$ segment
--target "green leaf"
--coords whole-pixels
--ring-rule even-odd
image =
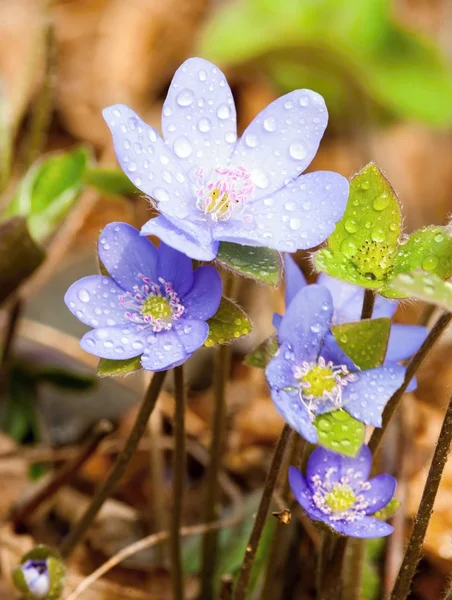
[[[229,299],[223,297],[217,312],[212,318],[207,321],[209,328],[209,335],[203,346],[209,347],[230,342],[250,333],[252,327],[250,321],[244,311]]]
[[[100,359],[98,364],[97,373],[100,376],[112,376],[125,375],[141,369],[141,356],[140,356],[129,359],[123,360]]]
[[[438,276],[442,279],[446,279],[452,276],[452,239],[449,235],[447,228],[438,226],[430,226],[417,231],[410,235],[406,242],[400,245],[396,254],[393,268],[391,273],[391,277],[400,273],[408,273],[420,269]],[[391,297],[400,297],[393,289],[392,283],[390,283],[388,288],[383,289],[381,293],[386,296]]]
[[[337,224],[334,232],[328,239],[328,248],[320,251],[316,257],[316,267],[331,275],[361,286],[374,288],[382,286],[392,266],[401,230],[401,213],[398,200],[390,184],[375,164],[371,163],[350,180],[350,193],[344,216]]]
[[[333,326],[331,329],[334,336],[339,345],[358,367],[365,370],[374,368],[382,365],[386,354],[391,325],[391,320],[388,318],[380,318],[376,319],[368,319],[357,322],[346,323]]]
[[[37,269],[46,256],[43,250],[30,236],[25,219],[21,217],[13,217],[0,222],[0,303],[4,301],[21,283]]]
[[[376,518],[380,520],[385,521],[391,518],[395,514],[399,507],[401,503],[398,499],[394,497],[390,501],[387,505],[373,515]]]
[[[275,354],[278,348],[278,343],[276,335],[272,335],[264,341],[256,348],[250,353],[246,356],[243,362],[249,366],[265,369],[267,365]]]
[[[282,263],[279,253],[271,249],[262,247],[252,247],[223,241],[220,245],[216,260],[231,270],[236,272],[245,277],[253,279],[274,287],[278,286],[281,279]]]
[[[391,288],[394,292],[394,295],[412,298],[434,304],[452,312],[452,283],[444,281],[434,274],[417,271],[412,273],[402,273],[395,277],[391,282]]]
[[[319,444],[340,454],[353,457],[357,455],[364,441],[365,433],[365,425],[359,421],[355,419],[344,410],[341,409],[336,411],[325,413],[318,416],[314,422],[319,438]]]
[[[32,165],[19,185],[6,211],[7,216],[18,215],[26,217],[32,237],[38,241],[43,242],[53,233],[77,199],[84,185],[84,176],[89,157],[87,149],[82,147],[70,152],[56,153],[42,158]]]
[[[85,180],[87,184],[95,187],[106,195],[129,196],[133,196],[142,193],[120,169],[108,168],[104,168],[96,166],[90,166],[85,173]]]

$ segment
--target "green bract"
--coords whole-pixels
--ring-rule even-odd
[[[86,183],[95,187],[100,191],[107,195],[124,196],[131,196],[141,194],[140,190],[137,189],[126,175],[119,169],[96,167],[98,166],[92,166],[87,169],[85,176]]]
[[[23,556],[19,566],[15,568],[12,574],[14,583],[18,590],[23,594],[23,598],[27,600],[34,600],[38,598],[46,600],[57,600],[61,595],[63,591],[66,577],[66,568],[60,556],[57,552],[46,546],[41,545],[34,548]],[[23,573],[24,565],[29,561],[45,561],[50,585],[48,593],[44,597],[41,595],[37,596],[30,590]]]
[[[262,247],[254,247],[241,245],[228,242],[221,242],[216,259],[216,260],[229,269],[238,273],[243,276],[262,282],[273,287],[277,287],[280,283],[282,266],[280,255],[274,250]]]
[[[100,376],[115,376],[128,374],[136,371],[142,368],[141,365],[141,355],[139,356],[124,360],[100,359],[97,368],[97,374]]]
[[[406,294],[396,291],[392,285],[392,281],[397,274],[420,268],[444,278],[452,276],[452,240],[446,227],[431,226],[418,231],[400,242],[402,219],[399,202],[393,189],[376,165],[370,163],[350,181],[350,193],[345,214],[328,240],[328,246],[315,254],[316,267],[332,276],[362,287],[378,290],[381,295],[392,298],[404,297]]]
[[[244,311],[227,298],[223,297],[217,312],[212,318],[207,321],[209,328],[209,335],[204,345],[209,347],[230,342],[250,333],[251,329],[251,323]]]
[[[452,283],[444,281],[434,274],[427,274],[422,271],[418,271],[411,273],[403,273],[394,278],[392,284],[395,290],[405,295],[437,305],[449,311],[452,311]]]
[[[272,335],[261,343],[261,344],[246,356],[243,362],[249,366],[265,369],[267,365],[276,352],[278,348],[278,343],[276,335]]]
[[[344,410],[340,409],[335,411],[319,415],[314,422],[318,435],[318,441],[320,445],[339,453],[348,456],[356,456],[364,441],[365,433],[365,425],[351,416]]]
[[[84,186],[84,179],[89,157],[87,149],[79,148],[70,152],[56,153],[38,160],[28,171],[20,183],[6,211],[7,216],[18,215],[26,218],[32,237],[37,241],[42,242],[52,235],[59,223],[64,217],[77,199]]]

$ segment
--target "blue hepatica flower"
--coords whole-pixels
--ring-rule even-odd
[[[340,534],[360,538],[373,538],[387,536],[393,532],[393,527],[371,515],[385,507],[393,497],[396,489],[396,479],[388,474],[381,474],[368,480],[371,468],[372,456],[367,446],[363,446],[356,458],[351,458],[343,456],[319,447],[314,450],[309,459],[305,476],[295,467],[289,467],[289,480],[291,489],[298,501],[311,519],[318,521],[322,521]]]
[[[328,288],[332,295],[334,308],[332,321],[333,325],[361,320],[360,319],[364,296],[364,288],[337,279],[321,273],[316,282]],[[421,326],[397,324],[392,324],[384,363],[403,361],[411,357],[419,348],[424,341],[428,333],[428,328]],[[290,255],[286,254],[286,306],[288,306],[298,291],[307,285],[304,275]],[[398,301],[385,298],[377,295],[372,317],[377,318],[387,317],[392,318],[398,306]],[[275,314],[274,323],[275,327],[279,326],[281,317]]]
[[[345,178],[334,172],[315,172],[300,176],[310,163],[315,155],[327,124],[328,115],[323,98],[311,90],[296,90],[274,101],[257,116],[237,142],[236,112],[231,91],[223,74],[216,66],[200,58],[190,58],[178,69],[170,86],[163,108],[162,125],[163,141],[155,129],[145,123],[127,106],[117,105],[106,108],[103,113],[113,136],[116,154],[121,167],[134,184],[154,201],[161,214],[147,222],[140,232],[144,235],[157,235],[167,244],[196,259],[211,260],[216,257],[220,240],[253,246],[265,246],[289,252],[318,245],[330,235],[345,209],[349,186]]]
[[[136,229],[126,223],[111,223],[105,227],[99,238],[99,259],[111,276],[98,275],[88,276],[74,283],[66,293],[65,302],[73,314],[82,322],[94,328],[83,337],[80,343],[84,350],[99,357],[109,359],[129,359],[141,355],[141,363],[144,369],[158,371],[183,363],[208,338],[209,328],[206,321],[216,313],[220,303],[222,291],[221,277],[213,266],[203,266],[193,271],[192,262],[189,258],[163,243],[156,249],[148,239],[141,237]]]
[[[47,560],[29,560],[21,565],[22,574],[31,596],[36,599],[45,599],[49,595],[51,584],[50,579],[50,575]]]
[[[360,370],[339,346],[330,331],[333,314],[333,300],[330,292],[326,287],[316,284],[304,287],[294,297],[281,321],[278,332],[279,349],[267,366],[266,374],[275,406],[287,423],[310,442],[315,443],[319,440],[313,423],[317,415],[342,408],[361,422],[377,427],[381,426],[381,416],[385,405],[404,380],[405,368],[394,363],[367,370]]]

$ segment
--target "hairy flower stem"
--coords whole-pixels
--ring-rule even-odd
[[[394,588],[391,595],[391,600],[405,600],[409,594],[412,581],[421,553],[424,540],[443,472],[448,456],[452,439],[452,396],[449,403],[438,439],[425,485],[422,497],[402,564],[400,568]]]
[[[118,456],[114,465],[105,481],[97,490],[88,507],[80,520],[64,541],[61,547],[60,552],[63,558],[68,558],[83,537],[104,503],[113,492],[124,474],[131,459],[134,455],[138,446],[139,442],[145,431],[149,417],[155,406],[166,375],[166,371],[155,372],[144,398],[143,402],[132,429],[122,451]]]
[[[207,469],[205,497],[204,502],[204,522],[208,524],[218,519],[220,495],[219,476],[224,445],[226,417],[226,386],[230,370],[231,350],[230,345],[222,345],[217,350],[216,361],[214,375],[215,405],[212,429],[212,438],[210,450],[209,464]],[[216,567],[217,558],[218,530],[210,530],[205,533],[202,542],[202,563],[200,600],[211,600],[213,596],[213,579]]]
[[[331,538],[328,534],[323,541],[329,543],[334,542],[334,549],[331,557],[328,561],[323,557],[324,562],[321,568],[322,577],[320,583],[320,592],[318,596],[319,600],[336,600],[341,597],[342,581],[342,572],[345,553],[347,547],[348,537]]]
[[[408,364],[403,384],[393,395],[388,402],[383,412],[383,423],[381,428],[376,428],[371,436],[368,446],[374,456],[380,445],[382,439],[387,429],[389,423],[398,405],[410,382],[427,355],[438,339],[448,326],[452,318],[452,313],[446,312],[442,313],[432,328],[424,342]]]
[[[376,293],[374,290],[365,288],[365,290],[363,303],[361,315],[361,319],[371,319],[373,311],[376,299]]]
[[[443,600],[452,600],[452,580],[451,578],[448,582],[448,584],[446,592],[444,596]]]
[[[184,576],[183,572],[181,538],[180,531],[182,524],[182,517],[185,480],[186,457],[185,438],[185,417],[186,395],[184,381],[183,365],[174,369],[175,398],[174,433],[175,444],[173,454],[173,496],[172,511],[171,534],[171,570],[173,589],[173,596],[174,600],[184,600]]]
[[[345,557],[343,579],[343,600],[360,600],[361,596],[365,549],[366,540],[358,538],[350,538],[348,541]]]
[[[291,438],[292,430],[288,425],[285,425],[277,444],[265,483],[263,492],[255,519],[254,525],[247,545],[244,557],[235,588],[233,596],[234,600],[245,600],[247,593],[251,572],[258,547],[272,499],[273,493],[276,485],[283,461],[286,449]]]

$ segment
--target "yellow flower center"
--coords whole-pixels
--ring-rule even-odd
[[[321,397],[333,391],[337,384],[331,367],[327,366],[315,365],[304,375],[299,379],[304,385],[306,392],[314,397]]]
[[[172,310],[167,299],[161,296],[149,296],[143,303],[141,307],[141,314],[144,316],[149,316],[155,319],[164,319],[170,317],[172,314]]]
[[[325,497],[325,501],[329,508],[334,512],[340,512],[345,511],[352,507],[356,503],[357,499],[350,486],[344,484],[336,483],[333,487],[332,491],[328,493]]]

